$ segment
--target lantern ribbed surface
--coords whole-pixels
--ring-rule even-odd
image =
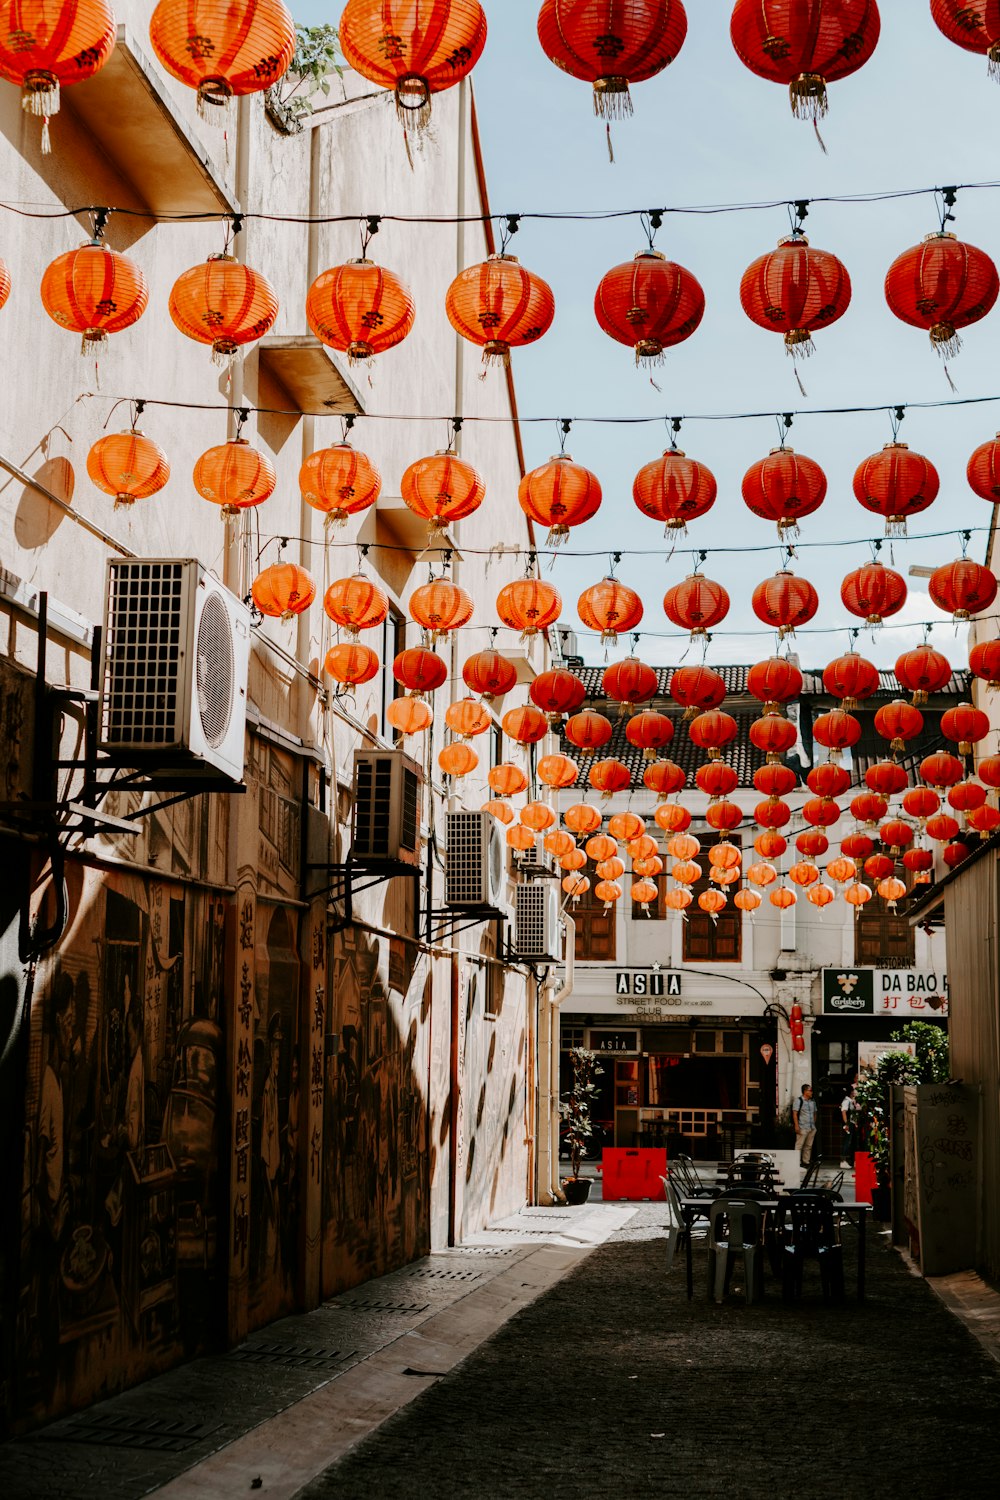
[[[906,602],[908,590],[905,580],[901,575],[879,563],[871,563],[854,570],[844,578],[841,588],[841,598],[846,610],[870,624],[876,625],[886,618],[898,613]]]
[[[536,744],[548,734],[548,723],[546,718],[538,709],[531,705],[524,705],[506,712],[501,721],[502,730],[508,737],[521,744]]]
[[[644,466],[637,475],[633,485],[633,497],[636,505],[643,514],[663,524],[667,535],[674,533],[685,534],[687,523],[705,515],[715,504],[718,493],[717,481],[707,466],[678,450],[667,450],[660,458]]]
[[[375,504],[381,492],[382,480],[378,469],[366,455],[345,443],[319,450],[308,456],[300,470],[299,483],[302,498],[314,509],[326,513],[331,524],[343,524],[349,516],[363,511]]]
[[[979,446],[972,455],[967,466],[967,476],[968,482],[974,493],[991,504],[1000,503],[1000,433],[994,438]]]
[[[335,646],[328,652],[325,662],[326,673],[343,685],[352,686],[362,685],[373,680],[378,674],[380,667],[380,658],[374,649],[358,643],[346,642]]]
[[[208,450],[199,457],[193,471],[194,487],[203,498],[222,507],[224,516],[259,505],[269,498],[276,486],[276,472],[269,459],[241,438]]]
[[[463,270],[452,283],[446,296],[446,311],[453,328],[463,337],[483,349],[484,362],[508,365],[511,347],[522,347],[538,341],[551,327],[555,312],[554,295],[547,283],[521,266],[516,257],[497,253],[482,263]]]
[[[665,69],[677,56],[687,35],[687,17],[681,0],[544,0],[538,16],[537,31],[542,50],[561,71],[594,86],[594,113],[603,118],[615,118],[632,113],[629,84],[646,81]]]
[[[312,333],[330,347],[347,354],[350,363],[367,361],[397,345],[405,339],[413,327],[415,311],[412,297],[408,289],[394,273],[367,260],[357,260],[323,271],[310,286],[306,302],[307,322]]]
[[[472,71],[484,50],[487,33],[486,17],[478,0],[348,0],[341,16],[337,39],[348,63],[357,73],[383,88],[394,91],[399,116],[417,130],[429,123],[431,94],[453,87]]]
[[[148,302],[147,282],[141,268],[127,257],[95,241],[58,256],[44,271],[40,289],[41,300],[49,317],[61,327],[81,335],[83,351],[94,350],[106,341],[108,335],[129,327],[143,315]]]
[[[5,262],[0,259],[0,309],[4,306],[10,294],[11,288],[11,280],[8,268]]]
[[[420,517],[428,521],[432,531],[441,529],[451,522],[456,522],[474,513],[482,504],[486,494],[485,484],[477,470],[457,456],[451,449],[416,461],[407,468],[402,477],[400,494],[407,507]]]
[[[518,675],[516,666],[496,650],[488,648],[469,657],[463,666],[463,680],[470,690],[478,693],[487,701],[503,696],[517,685]]]
[[[7,0],[0,8],[0,76],[22,88],[22,109],[46,120],[60,110],[60,87],[75,84],[96,74],[108,61],[116,43],[117,21],[107,0]],[[42,153],[48,153],[48,130],[42,130]]]
[[[787,352],[794,357],[808,357],[814,350],[811,334],[833,324],[846,312],[851,300],[851,281],[845,266],[834,254],[811,247],[806,236],[798,235],[780,241],[777,249],[756,259],[744,273],[740,288],[740,297],[744,312],[758,326],[766,330],[783,334]]]
[[[780,703],[797,697],[802,691],[804,684],[803,676],[796,664],[782,657],[772,657],[751,666],[747,678],[747,691],[769,709],[776,709]]]
[[[278,304],[275,292],[265,277],[230,256],[219,255],[184,272],[173,285],[168,305],[171,318],[180,332],[194,341],[211,346],[217,362],[226,364],[240,348],[261,338],[270,330],[277,316]]]
[[[951,41],[966,50],[987,56],[989,75],[996,81],[1000,81],[1000,0],[931,0],[931,15],[940,31]]]
[[[324,600],[324,609],[329,618],[338,626],[353,634],[361,630],[375,628],[383,623],[388,613],[388,599],[380,586],[364,574],[360,573],[349,578],[336,580],[327,591]]]
[[[635,629],[643,618],[643,605],[640,597],[633,589],[615,579],[609,577],[583,591],[578,601],[578,614],[585,627],[598,633],[603,640],[614,640],[619,635]]]
[[[779,447],[749,467],[742,481],[743,501],[755,516],[776,523],[781,538],[787,533],[797,534],[799,521],[819,509],[826,497],[828,485],[825,473],[816,461],[787,447]]]
[[[562,599],[558,592],[551,584],[539,579],[528,578],[515,581],[503,587],[497,597],[496,606],[497,614],[502,623],[521,632],[522,637],[532,635],[553,625],[558,619],[562,609]]]
[[[855,651],[839,656],[826,667],[823,673],[823,683],[827,692],[841,700],[845,708],[854,708],[858,701],[868,698],[880,688],[880,675],[875,665]]]
[[[441,578],[432,581],[416,589],[410,599],[410,613],[413,620],[433,636],[459,629],[471,620],[474,610],[473,601],[466,591],[449,580]]]
[[[444,685],[449,675],[447,663],[435,653],[421,646],[403,650],[394,658],[392,670],[394,679],[409,692],[416,694],[431,692]]]
[[[253,582],[251,590],[253,601],[259,611],[265,616],[287,620],[306,611],[316,598],[316,584],[309,572],[299,565],[288,563],[277,563],[264,570]]]
[[[665,350],[687,340],[700,325],[705,311],[704,292],[695,277],[683,267],[669,261],[659,252],[648,250],[640,253],[631,261],[612,268],[601,280],[595,298],[595,315],[602,330],[618,342],[633,348],[637,365],[661,364]]]
[[[989,608],[997,597],[998,587],[996,578],[988,568],[968,558],[960,558],[937,569],[929,580],[928,591],[934,604],[958,620],[964,620]]]
[[[200,107],[222,106],[230,97],[258,93],[274,85],[289,69],[296,47],[295,23],[282,0],[160,0],[149,21],[150,42],[162,66],[174,77],[197,92]]]
[[[165,455],[157,444],[140,432],[131,430],[102,437],[90,449],[87,459],[87,471],[92,482],[101,490],[114,497],[116,508],[133,504],[135,500],[150,497],[163,489],[170,477],[170,467]]]
[[[902,654],[895,663],[895,674],[901,686],[914,695],[914,704],[925,703],[929,694],[940,692],[946,688],[952,677],[951,664],[942,654],[929,646],[922,645]]]
[[[728,593],[723,586],[696,572],[670,588],[664,598],[664,611],[675,626],[689,631],[694,635],[704,634],[722,622],[729,612],[730,600]]]
[[[562,454],[524,475],[519,485],[518,498],[522,511],[537,523],[548,527],[547,544],[556,546],[568,536],[571,528],[584,523],[596,514],[602,504],[602,488],[596,476],[583,466],[574,462],[570,456]]]
[[[794,633],[796,627],[808,623],[816,614],[819,604],[818,593],[811,582],[783,570],[756,586],[752,598],[752,607],[756,616],[765,624],[777,627],[780,636]]]
[[[674,701],[687,711],[686,717],[693,717],[695,712],[716,708],[722,703],[726,695],[726,684],[724,678],[712,668],[703,665],[678,667],[670,674],[669,691]]]
[[[962,344],[957,331],[983,319],[993,307],[1000,292],[1000,279],[994,262],[986,252],[959,240],[953,233],[941,231],[928,235],[923,242],[903,252],[891,265],[885,278],[885,296],[891,311],[903,322],[928,331],[932,342],[943,356],[949,357],[957,353]]]
[[[880,38],[880,16],[875,0],[736,0],[730,23],[731,40],[740,59],[756,76],[789,86],[792,109],[796,117],[816,121],[828,112],[826,85],[854,73],[870,59]]]
[[[936,499],[940,489],[939,475],[931,461],[898,442],[892,442],[864,461],[857,469],[853,482],[855,496],[864,508],[886,519],[886,535],[905,535],[906,519],[927,509]]]
[[[572,714],[581,706],[586,697],[586,689],[579,677],[563,668],[557,668],[542,673],[534,679],[529,688],[529,696],[533,704],[548,715],[558,718],[566,714]]]

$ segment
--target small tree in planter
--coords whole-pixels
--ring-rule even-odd
[[[582,1160],[593,1131],[591,1108],[598,1091],[595,1079],[603,1073],[597,1054],[586,1048],[579,1047],[571,1049],[572,1085],[560,1104],[560,1111],[566,1123],[564,1141],[570,1156],[571,1176],[562,1182],[568,1203],[585,1203],[589,1197],[591,1182],[580,1177]]]

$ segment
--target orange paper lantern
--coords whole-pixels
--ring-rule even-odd
[[[479,693],[485,702],[492,703],[496,698],[504,696],[517,685],[518,676],[516,666],[494,649],[487,649],[470,656],[463,667],[463,680],[470,691]]]
[[[394,273],[362,258],[320,273],[309,289],[306,302],[307,322],[312,333],[325,344],[347,355],[349,363],[367,362],[401,343],[411,331],[416,313],[410,291]]]
[[[254,604],[262,614],[285,622],[306,611],[316,598],[316,584],[307,570],[295,564],[279,562],[265,569],[253,582],[251,591]]]
[[[275,469],[268,458],[241,437],[208,450],[199,457],[193,471],[193,486],[203,498],[221,507],[223,518],[230,518],[243,510],[255,507],[267,500],[274,491],[277,482]]]
[[[495,364],[509,367],[511,347],[523,347],[539,340],[550,329],[555,313],[554,297],[547,283],[521,266],[516,257],[501,253],[492,255],[484,262],[465,269],[452,283],[446,296],[446,311],[453,328],[464,338],[482,348],[484,365]]]
[[[371,648],[361,644],[348,642],[338,644],[328,652],[325,663],[325,671],[335,680],[347,686],[361,685],[373,680],[379,674],[380,660],[377,652]]]
[[[548,724],[543,714],[531,705],[524,705],[508,711],[502,719],[502,727],[505,734],[516,742],[524,745],[538,743],[548,732]]]
[[[183,273],[172,286],[168,306],[171,319],[182,334],[197,342],[211,346],[213,362],[226,367],[241,348],[260,339],[270,330],[277,316],[278,304],[274,290],[265,277],[228,255],[217,255]]]
[[[662,457],[640,469],[633,486],[633,498],[639,510],[645,515],[663,524],[667,535],[685,535],[688,522],[707,514],[716,502],[718,491],[716,478],[705,465],[689,458],[680,449],[665,451]]]
[[[324,600],[324,609],[328,617],[351,636],[356,636],[360,631],[379,627],[388,616],[388,600],[383,590],[362,572],[348,578],[335,581],[327,591]]]
[[[456,522],[474,513],[482,504],[486,494],[485,484],[477,470],[459,458],[452,448],[416,461],[407,468],[401,479],[401,496],[406,506],[419,517],[426,520],[430,534],[441,531],[450,523]]]
[[[438,638],[461,628],[471,620],[474,610],[473,601],[466,591],[447,578],[438,578],[418,588],[411,597],[409,609],[412,619],[425,630],[432,644]]]
[[[0,31],[0,76],[21,87],[21,109],[44,120],[41,145],[43,155],[49,152],[48,121],[60,109],[60,89],[95,75],[109,60],[116,42],[117,20],[107,0],[19,0],[7,6],[6,23]]]
[[[531,520],[548,528],[547,545],[558,546],[569,534],[571,528],[583,524],[597,513],[602,503],[602,489],[597,477],[566,454],[559,454],[524,476],[519,485],[518,497],[521,508]]]
[[[128,431],[108,435],[98,440],[91,448],[87,458],[87,471],[92,482],[105,493],[114,496],[115,509],[130,506],[138,499],[147,498],[159,492],[169,480],[170,468],[165,455],[156,443],[134,428]]]
[[[95,239],[57,257],[44,271],[40,289],[41,300],[49,317],[62,328],[80,334],[82,353],[97,355],[109,336],[134,324],[143,314],[149,301],[145,275],[134,262]]]
[[[543,757],[538,761],[537,772],[539,780],[544,784],[558,790],[568,789],[577,782],[579,771],[577,763],[563,754],[556,754]]]
[[[404,649],[393,661],[393,677],[404,689],[413,694],[420,695],[435,691],[447,681],[449,669],[445,661],[435,653],[422,647]]]
[[[296,48],[295,24],[281,0],[159,0],[150,20],[150,41],[160,62],[171,75],[197,92],[201,112],[224,105],[229,98],[261,92],[274,85],[287,72]]]
[[[300,469],[299,484],[302,497],[309,506],[325,514],[330,525],[343,525],[351,515],[360,513],[375,504],[381,492],[382,480],[379,471],[368,457],[345,443],[317,451],[308,457]]]
[[[643,618],[643,607],[641,599],[635,591],[610,576],[584,591],[578,600],[578,614],[584,626],[598,633],[602,641],[615,641],[619,635],[634,631]]]
[[[479,755],[466,743],[459,742],[446,745],[438,754],[438,765],[445,774],[455,779],[460,779],[476,769],[479,763]],[[408,700],[414,702],[419,700]]]
[[[652,366],[664,363],[664,351],[690,338],[702,321],[705,308],[704,292],[696,278],[681,265],[671,262],[660,252],[651,249],[640,252],[633,261],[616,266],[601,279],[595,298],[595,313],[599,325],[612,339],[634,349],[636,366]]]
[[[427,730],[433,721],[433,712],[429,705],[421,699],[410,697],[396,698],[386,708],[386,718],[390,725],[405,736],[414,736]]]
[[[339,20],[338,39],[348,64],[361,76],[395,94],[397,114],[407,127],[423,131],[430,121],[432,95],[456,85],[471,72],[481,56],[487,37],[487,21],[479,0],[376,0],[349,0]]]
[[[558,619],[562,609],[561,596],[551,584],[537,578],[525,578],[516,580],[502,588],[497,598],[497,614],[503,624],[520,632],[521,639],[526,640],[553,625]]]
[[[445,714],[445,721],[448,728],[462,739],[474,738],[485,733],[491,728],[493,721],[489,711],[480,703],[473,699],[462,699],[450,705]]]
[[[518,795],[526,789],[528,784],[527,776],[521,768],[511,763],[500,763],[488,772],[488,784],[497,797],[506,798]]]

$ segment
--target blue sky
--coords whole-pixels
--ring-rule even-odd
[[[988,79],[985,60],[949,44],[932,23],[928,0],[881,0],[882,36],[874,57],[858,74],[831,87],[823,156],[809,125],[792,119],[786,90],[754,77],[738,60],[729,39],[729,0],[689,0],[689,34],[679,58],[663,75],[633,89],[634,117],[613,127],[615,163],[608,161],[603,125],[593,118],[589,87],[559,73],[538,47],[534,0],[486,4],[490,30],[486,51],[474,74],[492,207],[496,214],[716,204],[891,191],[996,179],[1000,89]],[[543,342],[514,356],[522,416],[662,416],[948,400],[952,393],[926,335],[897,321],[885,305],[882,280],[893,257],[939,225],[930,195],[888,203],[813,206],[806,227],[813,244],[839,254],[851,274],[855,295],[847,316],[817,338],[817,355],[801,367],[809,398],[802,399],[780,337],[756,329],[740,310],[738,291],[743,269],[788,231],[786,209],[666,218],[656,246],[696,274],[706,293],[707,311],[699,331],[654,374],[659,391],[593,320],[593,295],[602,273],[644,247],[638,221],[593,224],[525,222],[511,249],[555,289],[557,321]],[[640,653],[654,664],[679,661],[686,643],[670,640],[661,602],[666,588],[689,571],[694,548],[726,547],[703,565],[732,594],[732,612],[709,648],[710,663],[754,660],[770,653],[775,638],[758,625],[749,606],[753,586],[781,565],[775,528],[749,514],[739,493],[743,471],[777,442],[771,418],[744,422],[685,422],[680,445],[714,470],[720,499],[669,561],[661,528],[638,513],[630,495],[634,474],[669,444],[665,427],[574,427],[569,449],[600,476],[606,498],[598,517],[573,534],[569,550],[598,553],[590,558],[560,556],[549,576],[561,590],[570,623],[580,590],[606,573],[612,551],[625,552],[617,573],[641,592],[647,609]],[[831,482],[827,501],[803,526],[801,542],[838,542],[836,547],[803,550],[791,565],[818,588],[822,607],[815,623],[834,632],[798,636],[803,663],[820,667],[847,647],[850,621],[839,600],[840,579],[872,554],[863,539],[880,534],[880,523],[857,504],[850,484],[856,465],[891,438],[888,416],[797,417],[790,442],[822,464]],[[964,471],[970,452],[1000,427],[1000,404],[908,413],[900,437],[936,463],[943,483],[937,504],[909,524],[915,534],[990,525],[991,509],[968,489]],[[962,398],[999,394],[1000,307],[968,333],[951,373]],[[959,194],[955,230],[1000,259],[1000,188]],[[928,601],[923,581],[910,579],[911,598],[902,621],[940,620],[933,642],[956,661],[965,639]],[[894,566],[936,565],[959,554],[958,538],[894,542]],[[861,638],[860,649],[885,667],[921,633],[899,629]],[[524,426],[529,466],[557,451],[555,426]],[[338,20],[340,10],[305,0],[295,8],[299,21]],[[973,537],[971,555],[985,558],[985,533]],[[602,659],[598,643],[581,640],[589,659]]]

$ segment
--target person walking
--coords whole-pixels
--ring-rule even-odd
[[[800,1157],[801,1167],[808,1167],[811,1163],[816,1133],[817,1109],[811,1085],[807,1084],[802,1087],[801,1096],[793,1110],[793,1119],[796,1135],[796,1142]]]
[[[850,1088],[841,1105],[843,1127],[842,1156],[840,1166],[846,1168],[854,1166],[854,1155],[857,1148],[857,1121],[858,1107],[856,1101],[856,1082]]]

